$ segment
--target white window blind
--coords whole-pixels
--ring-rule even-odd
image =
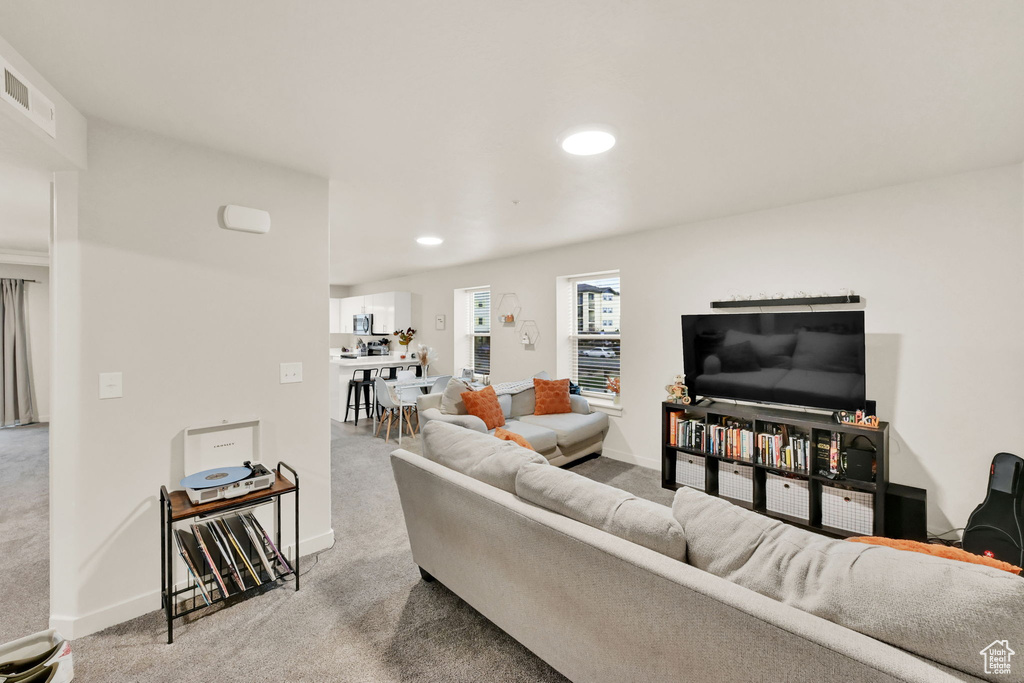
[[[470,360],[472,370],[477,374],[490,374],[490,345],[491,311],[490,292],[489,288],[466,289],[467,315],[467,337],[468,351],[466,355]]]
[[[621,346],[620,341],[620,278],[618,272],[589,276],[583,276],[570,279],[572,323],[569,335],[572,359],[571,370],[572,380],[580,385],[584,395],[611,397],[614,393],[607,388],[609,379],[620,377]]]

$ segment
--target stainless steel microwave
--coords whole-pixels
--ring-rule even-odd
[[[353,316],[353,333],[368,335],[372,333],[372,314],[358,314]]]

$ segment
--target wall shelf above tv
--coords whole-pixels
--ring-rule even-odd
[[[724,301],[714,301],[710,303],[711,308],[742,308],[776,306],[788,306],[805,305],[810,306],[819,305],[852,304],[861,303],[860,295],[840,295],[838,296],[826,296],[791,298]]]

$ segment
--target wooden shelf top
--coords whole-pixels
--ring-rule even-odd
[[[273,470],[275,474],[275,481],[272,487],[235,498],[224,499],[196,505],[192,503],[184,490],[177,490],[169,492],[172,522],[217,512],[236,507],[240,507],[272,498],[296,489],[296,485],[285,477],[277,470]]]
[[[685,405],[666,401],[662,403],[663,409],[667,411],[691,412],[757,420],[764,422],[775,422],[815,429],[827,430],[847,433],[880,434],[888,432],[889,422],[880,421],[877,428],[837,422],[829,415],[798,410],[763,406],[714,402],[702,405]]]

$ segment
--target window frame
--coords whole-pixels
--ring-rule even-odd
[[[468,344],[468,367],[473,370],[474,378],[490,375],[492,358],[490,345],[493,328],[492,301],[490,285],[481,287],[468,288],[464,290],[466,298],[468,318],[466,335]],[[476,294],[487,292],[487,332],[477,332],[475,311]],[[486,372],[478,371],[476,353],[476,339],[486,337],[488,342],[487,359],[488,368]]]
[[[568,361],[568,373],[572,381],[580,386],[582,395],[589,400],[612,405],[616,396],[610,392],[585,389],[579,380],[579,342],[591,340],[613,340],[618,342],[618,375],[621,387],[622,361],[621,270],[606,271],[569,276],[560,279],[564,280],[567,286],[568,294],[569,333],[567,337]],[[618,332],[614,334],[596,332],[592,333],[580,332],[580,317],[583,313],[578,299],[577,284],[591,281],[618,278],[619,304],[619,325]],[[595,296],[595,302],[602,311],[606,308],[609,300],[614,300],[610,294],[603,294],[598,300]],[[602,324],[594,327],[604,327],[603,320]]]

